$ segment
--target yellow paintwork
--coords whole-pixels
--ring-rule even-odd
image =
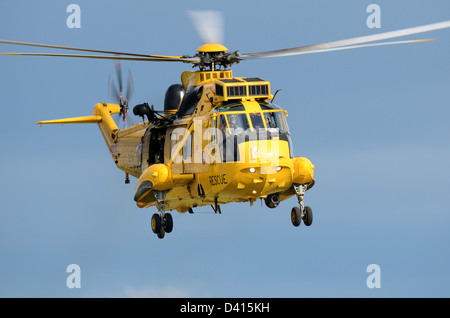
[[[220,44],[216,43],[208,43],[203,45],[197,49],[197,52],[206,53],[225,52],[229,50],[224,46]]]
[[[257,79],[248,79],[241,77],[233,77],[231,70],[211,71],[183,72],[181,79],[185,87],[204,85],[202,95],[193,114],[177,119],[170,125],[165,128],[164,155],[163,162],[150,165],[147,161],[149,155],[144,136],[147,130],[160,129],[147,121],[121,131],[110,115],[120,113],[120,106],[116,104],[99,103],[95,105],[92,116],[79,117],[49,121],[42,121],[36,124],[97,123],[112,157],[118,168],[138,179],[135,191],[144,183],[152,185],[136,195],[137,207],[148,207],[157,204],[153,191],[168,191],[164,204],[166,210],[176,210],[182,213],[193,207],[215,204],[215,199],[219,205],[231,202],[253,202],[259,198],[266,198],[269,194],[280,193],[280,200],[284,200],[294,195],[293,183],[314,185],[314,166],[308,159],[301,157],[291,157],[288,141],[275,137],[265,140],[249,140],[238,144],[239,156],[237,162],[223,162],[219,153],[219,143],[211,142],[212,125],[218,125],[220,116],[226,117],[230,113],[220,107],[236,102],[244,106],[241,110],[232,112],[246,116],[249,120],[250,115],[259,114],[263,116],[267,110],[262,110],[258,102],[266,102],[274,97],[270,92],[270,83]],[[228,96],[225,92],[220,97],[215,89],[220,88],[224,92],[229,88],[238,85],[245,86],[248,93],[241,96]],[[250,95],[250,85],[267,85],[267,91],[257,95]],[[186,147],[188,140],[191,145],[189,160],[181,160]],[[281,109],[275,109],[283,119],[285,111]],[[249,130],[256,131],[250,119]],[[175,132],[184,129],[180,136]]]
[[[41,121],[36,123],[37,125],[48,124],[70,124],[91,123],[96,123],[101,122],[102,118],[101,116],[96,116],[92,115],[94,116],[90,116],[78,117],[70,118],[55,120]]]
[[[251,82],[247,82],[245,77],[233,77],[235,82],[231,83],[226,82],[220,79],[215,81],[217,86],[228,88],[244,87],[246,94],[238,97],[234,96],[229,96],[227,89],[222,89],[222,92],[219,96],[218,92],[217,95],[214,99],[214,101],[218,101],[223,102],[234,99],[241,99],[245,98],[260,99],[265,98],[271,99],[274,97],[270,93],[270,82],[261,80],[259,81],[252,80]],[[260,86],[262,85],[267,86],[267,93],[260,92],[258,93],[251,93],[251,88],[256,86]]]
[[[181,81],[184,87],[186,88],[190,86],[199,86],[205,84],[214,82],[220,79],[229,79],[233,78],[232,71],[230,70],[222,70],[218,71],[204,71],[200,72],[196,71],[184,71],[181,75]]]
[[[294,159],[293,168],[293,182],[297,184],[300,184],[311,183],[314,178],[314,166],[309,159],[302,157],[298,157]]]

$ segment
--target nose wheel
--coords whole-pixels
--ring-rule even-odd
[[[293,186],[295,190],[299,203],[299,207],[293,207],[291,211],[291,220],[293,225],[297,227],[300,225],[302,220],[306,226],[311,226],[313,219],[313,215],[311,207],[304,205],[304,194],[307,189],[307,183],[302,185],[295,185]]]

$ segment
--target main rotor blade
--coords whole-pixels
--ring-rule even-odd
[[[34,43],[17,41],[4,40],[0,40],[0,43],[11,44],[21,45],[28,46],[32,46],[50,48],[80,51],[98,53],[111,54],[122,55],[142,57],[158,57],[156,58],[162,57],[179,58],[182,56],[168,56],[154,55],[142,54],[123,52],[112,51],[102,50],[88,49],[75,47],[71,47],[55,45],[51,45],[38,43]]]
[[[194,57],[166,57],[162,56],[158,57],[151,56],[143,57],[137,57],[115,56],[91,55],[64,54],[39,53],[0,53],[0,55],[21,56],[39,56],[62,57],[89,58],[98,59],[124,60],[139,61],[144,61],[167,62],[180,62],[197,64],[200,63],[200,58]]]
[[[292,54],[287,53],[282,55],[272,56],[259,57],[249,56],[251,57],[245,56],[246,55],[237,57],[243,60],[263,58],[276,57],[282,57],[294,55],[299,55],[317,53],[336,51],[343,50],[361,48],[368,47],[383,46],[387,45],[406,44],[433,41],[437,39],[421,39],[419,40],[410,40],[400,41],[384,42],[365,44],[357,45],[353,45],[324,49],[310,50],[301,52],[291,53]]]
[[[240,54],[239,59],[250,59],[267,58],[287,56],[321,52],[331,51],[337,48],[342,48],[346,47],[351,48],[356,48],[348,46],[354,46],[360,44],[383,40],[426,32],[442,29],[450,27],[450,21],[446,21],[437,23],[405,29],[371,35],[324,43],[278,50],[255,53]],[[399,43],[389,42],[392,44],[401,44]],[[403,42],[406,43],[414,43],[412,42]],[[356,46],[360,48],[364,46]]]

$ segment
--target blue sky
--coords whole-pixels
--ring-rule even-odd
[[[96,125],[34,126],[40,120],[89,115],[97,101],[108,101],[108,76],[114,72],[113,61],[35,57],[1,57],[0,90],[3,110],[0,122],[1,144],[0,263],[0,297],[450,297],[450,211],[448,200],[450,185],[450,62],[450,33],[448,29],[405,38],[438,38],[432,42],[241,62],[233,67],[234,76],[260,77],[270,81],[272,90],[282,89],[275,101],[288,110],[295,155],[308,157],[316,165],[316,185],[304,197],[314,212],[314,223],[309,227],[294,228],[290,221],[290,209],[297,204],[295,197],[283,202],[273,211],[258,203],[222,205],[222,215],[214,214],[210,208],[200,208],[195,215],[174,213],[174,231],[161,241],[151,232],[150,219],[155,209],[138,209],[133,200],[136,179],[126,186],[122,172],[115,167]],[[444,0],[428,1],[227,1],[228,6],[200,1],[20,1],[3,0],[0,4],[0,38],[4,39],[118,51],[174,55],[192,55],[201,44],[186,10],[212,9],[222,11],[225,18],[225,47],[247,53],[326,42],[449,20],[450,3]],[[189,65],[165,63],[123,62],[123,67],[132,69],[135,86],[132,104],[145,102],[161,107],[167,86],[180,82],[180,72],[191,69]],[[68,29],[66,7],[73,2],[81,7],[81,29]],[[366,7],[373,2],[381,7],[381,29],[368,29]],[[68,264],[78,264],[81,269],[81,289],[69,289],[66,285]],[[381,270],[381,288],[368,289],[366,267],[377,263]],[[57,52],[50,50],[0,44],[0,52]]]

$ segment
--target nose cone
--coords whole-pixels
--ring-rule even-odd
[[[293,168],[293,183],[300,184],[308,184],[312,182],[314,178],[314,166],[309,159],[302,157],[297,157],[294,159]]]
[[[162,164],[155,164],[147,168],[141,176],[139,180],[146,180],[151,181],[155,190],[163,191],[171,189],[173,186],[173,180],[172,176],[173,176],[172,170],[169,166]]]

